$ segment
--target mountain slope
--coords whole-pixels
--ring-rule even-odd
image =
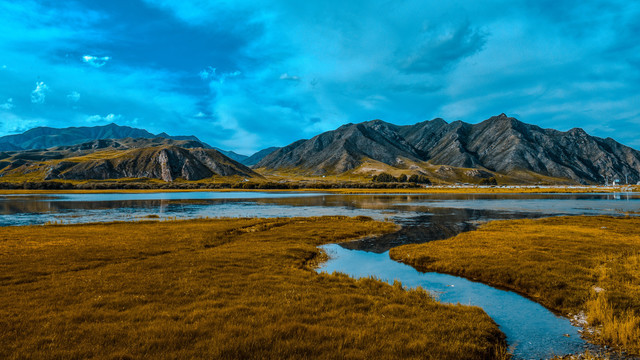
[[[154,138],[158,137],[176,140],[191,140],[201,142],[196,136],[171,136],[165,133],[155,135],[145,130],[126,126],[120,126],[112,123],[104,126],[84,127],[52,128],[48,127],[40,127],[29,130],[21,134],[11,135],[0,137],[0,151],[11,151],[41,149],[45,149],[57,146],[72,145],[84,143],[94,140],[105,139],[144,138]],[[207,148],[211,147],[203,143]]]
[[[278,147],[270,147],[261,150],[242,160],[240,162],[245,165],[250,167],[257,164],[259,162],[265,157],[270,154],[279,149],[281,149]]]
[[[390,165],[399,164],[405,158],[418,161],[421,157],[412,146],[396,132],[396,126],[379,120],[375,120],[358,124],[347,124],[333,131],[326,132],[308,140],[301,140],[273,152],[260,161],[255,167],[263,167],[273,169],[297,169],[316,175],[331,173],[341,173],[352,169],[361,164],[364,158],[371,158]]]
[[[180,178],[186,180],[200,180],[216,176],[226,176],[261,177],[256,172],[212,149],[205,149],[201,143],[191,140],[174,140],[158,138],[152,139],[103,139],[77,145],[51,148],[45,151],[31,150],[12,153],[0,153],[0,178],[11,179],[27,177],[31,180],[98,180],[132,178],[144,178],[161,179],[169,182]]]
[[[640,180],[640,153],[609,138],[605,139],[591,136],[579,128],[563,132],[527,124],[502,114],[476,124],[471,124],[460,121],[448,123],[441,119],[421,122],[414,125],[398,126],[378,120],[357,124],[349,124],[307,140],[298,141],[267,156],[254,167],[277,170],[296,169],[311,174],[340,173],[357,168],[369,159],[396,167],[404,167],[405,160],[414,161],[412,165],[413,170],[420,172],[420,165],[425,169],[430,165],[442,165],[460,168],[473,168],[505,175],[519,174],[533,181],[540,176],[567,179],[574,182],[599,183],[616,178],[634,183]]]
[[[232,151],[224,150],[216,147],[212,148],[214,149],[228,157],[236,161],[242,163],[246,158],[247,160],[248,156],[236,153]]]
[[[161,179],[168,182],[181,178],[185,180],[201,180],[215,175],[224,176],[238,175],[248,177],[257,176],[254,172],[242,165],[226,157],[215,150],[198,148],[194,149],[188,149],[175,146],[159,146],[132,150],[122,155],[107,159],[91,160],[76,162],[61,162],[56,166],[50,168],[47,175],[47,179],[68,179],[75,180],[98,179],[147,178]]]

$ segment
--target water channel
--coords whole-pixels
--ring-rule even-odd
[[[586,345],[568,319],[557,316],[542,306],[515,293],[498,289],[458,277],[435,273],[421,273],[411,267],[391,260],[387,251],[396,246],[409,243],[421,243],[448,238],[461,232],[473,230],[481,223],[489,220],[527,218],[564,215],[618,215],[638,212],[640,208],[640,194],[508,194],[348,195],[295,192],[169,192],[164,193],[123,193],[24,195],[0,195],[0,226],[44,224],[51,222],[74,223],[179,218],[226,217],[275,217],[341,215],[355,216],[364,215],[379,219],[390,219],[402,225],[402,230],[394,234],[340,244],[327,245],[322,248],[330,255],[330,260],[322,265],[317,271],[339,271],[356,278],[373,276],[390,283],[399,279],[408,288],[419,286],[429,291],[442,302],[467,304],[481,307],[497,322],[518,359],[543,358],[580,352],[584,350]]]

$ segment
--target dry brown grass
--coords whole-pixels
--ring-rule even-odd
[[[316,245],[396,230],[395,225],[362,218],[325,217],[288,219],[236,219],[16,227],[1,228],[0,237],[0,359],[92,359],[158,359],[219,358],[223,359],[380,358],[480,359],[493,357],[497,349],[504,349],[504,338],[493,321],[479,308],[438,304],[424,291],[408,291],[371,279],[355,280],[343,275],[316,274],[310,266],[321,259]]]
[[[490,223],[473,232],[461,234],[452,239],[419,245],[408,245],[390,250],[392,258],[405,262],[423,270],[446,272],[481,281],[492,285],[515,290],[532,298],[550,308],[563,313],[585,312],[591,325],[598,326],[599,332],[596,340],[604,343],[619,345],[635,354],[640,353],[640,232],[640,218],[584,217],[561,217],[533,220],[498,221]]]

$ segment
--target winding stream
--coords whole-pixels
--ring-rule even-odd
[[[569,320],[555,315],[541,305],[513,292],[500,290],[484,284],[470,281],[464,278],[432,272],[422,273],[407,265],[391,260],[387,252],[376,253],[346,249],[337,244],[331,244],[322,247],[331,258],[317,270],[330,273],[337,271],[356,278],[373,276],[391,284],[397,279],[407,288],[421,287],[433,294],[440,302],[479,306],[496,322],[507,337],[508,342],[515,356],[519,358],[548,358],[558,354],[562,355],[583,352],[586,344],[580,337],[577,327],[572,326]]]
[[[581,352],[586,345],[568,319],[557,316],[542,306],[515,293],[494,288],[458,277],[435,273],[420,273],[410,266],[393,261],[388,257],[388,250],[396,246],[409,243],[421,243],[448,238],[461,232],[474,230],[479,224],[490,220],[528,218],[563,215],[615,215],[640,211],[640,194],[506,194],[342,195],[296,192],[160,192],[156,193],[120,193],[33,195],[0,195],[0,226],[43,224],[49,222],[78,223],[109,221],[130,221],[150,219],[218,217],[276,217],[342,215],[354,216],[363,215],[379,219],[390,219],[402,225],[402,230],[397,233],[340,244],[327,245],[322,248],[331,256],[317,271],[339,271],[356,278],[373,276],[391,283],[397,279],[410,288],[421,286],[443,302],[481,306],[501,328],[518,358],[543,358]]]

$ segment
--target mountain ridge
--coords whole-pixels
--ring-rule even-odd
[[[640,180],[640,152],[610,138],[604,139],[587,134],[584,130],[576,128],[564,132],[524,123],[503,113],[475,124],[456,121],[449,123],[440,118],[402,126],[375,120],[354,124],[346,124],[334,130],[325,132],[307,140],[300,140],[273,152],[254,167],[270,170],[295,169],[303,173],[322,175],[353,171],[369,159],[391,166],[402,168],[407,160],[418,163],[484,170],[506,175],[517,172],[530,172],[550,177],[567,179],[578,183],[601,183],[614,178],[630,180],[635,183]]]
[[[211,147],[194,136],[171,136],[165,133],[155,135],[145,130],[112,124],[94,127],[76,127],[59,129],[43,127],[31,129],[22,134],[0,137],[0,167],[0,177],[21,168],[28,175],[36,166],[37,161],[54,161],[99,152],[104,154],[122,151],[130,153],[164,149],[161,153],[141,157],[140,161],[118,168],[110,156],[106,162],[88,164],[82,171],[89,173],[96,167],[106,166],[108,176],[148,176],[172,180],[176,178],[195,179],[222,174],[214,167],[207,167],[206,163],[233,163],[234,170],[228,172],[250,177],[258,175],[245,164],[265,173],[321,176],[348,173],[367,176],[390,170],[397,173],[424,175],[448,182],[476,182],[493,177],[506,181],[527,183],[550,182],[596,184],[618,179],[633,183],[640,181],[640,152],[617,142],[611,138],[601,138],[590,135],[579,127],[564,131],[546,129],[520,121],[503,113],[474,124],[458,120],[448,123],[440,117],[410,125],[397,125],[377,119],[354,124],[349,123],[307,139],[302,139],[280,148],[268,148],[247,156]],[[144,161],[153,158],[152,163],[162,168],[163,161],[157,162],[159,156],[177,161],[166,176],[151,170]],[[50,172],[45,178],[53,179],[62,174],[68,177],[73,173],[70,166],[58,173]],[[47,146],[46,150],[15,150],[21,146],[34,147]],[[74,143],[84,137],[93,138],[83,143]],[[204,158],[201,150],[214,150]],[[82,179],[82,172],[77,172],[74,179]],[[131,168],[139,165],[143,170],[138,171]],[[48,146],[62,143],[66,145]]]
[[[245,166],[231,159],[214,149],[207,148],[200,142],[193,140],[175,140],[163,138],[126,138],[124,139],[101,139],[75,145],[54,147],[44,150],[29,150],[17,152],[0,152],[0,178],[10,178],[28,176],[36,180],[100,180],[134,178],[158,179],[171,182],[180,178],[189,181],[206,179],[215,176],[239,176],[252,178],[261,176]]]
[[[14,151],[25,150],[46,149],[57,146],[74,145],[84,143],[95,140],[106,139],[143,138],[151,139],[154,138],[164,138],[174,140],[193,140],[201,143],[208,148],[212,147],[205,143],[193,135],[189,135],[171,136],[164,132],[155,135],[143,129],[119,125],[111,123],[106,125],[58,128],[48,127],[37,127],[26,131],[20,134],[7,135],[0,137],[0,151]]]

